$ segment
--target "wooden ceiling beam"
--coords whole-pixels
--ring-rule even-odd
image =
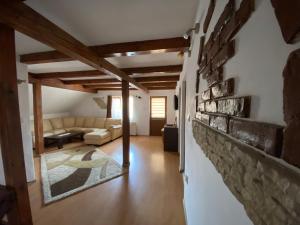
[[[98,54],[73,37],[69,34],[22,2],[10,1],[1,1],[0,6],[0,22],[5,24],[26,35],[51,47],[76,60],[78,60],[102,72],[112,75],[121,80],[125,80],[134,85],[134,86],[147,92],[147,89],[130,77],[124,72],[120,70],[112,64],[104,59],[98,56]]]
[[[145,77],[141,77],[135,78],[135,82],[136,81],[140,83],[158,82],[164,82],[175,81],[179,81],[180,76],[178,75],[174,75],[170,76],[159,76]]]
[[[42,79],[63,78],[69,78],[84,77],[103,76],[108,75],[96,70],[90,70],[86,71],[80,71],[60,72],[39,73],[29,73],[31,76],[37,79]],[[169,65],[167,66],[156,66],[146,67],[126,68],[119,68],[123,71],[129,75],[136,74],[152,73],[156,72],[161,73],[166,73],[181,72],[182,70],[182,65]]]
[[[83,85],[84,88],[91,89],[108,88],[121,88],[121,83],[117,84],[106,84],[90,85]],[[161,82],[159,83],[145,83],[144,86],[148,88],[153,87],[161,87],[176,86],[177,84],[177,82]]]
[[[171,76],[158,76],[146,77],[142,77],[134,78],[135,81],[141,83],[161,82],[178,81],[179,79],[179,75],[173,75]],[[84,79],[80,80],[64,80],[63,83],[66,84],[82,84],[82,85],[86,84],[91,84],[98,85],[96,84],[115,83],[119,83],[121,82],[116,79]]]
[[[61,80],[57,79],[48,79],[38,80],[30,76],[29,77],[29,83],[33,84],[34,83],[39,83],[44,86],[46,86],[58,88],[70,90],[83,92],[90,93],[96,93],[96,91],[92,89],[86,88],[79,84],[72,84],[68,85],[63,83]]]
[[[182,65],[169,65],[165,66],[158,66],[146,67],[128,68],[122,68],[121,70],[127,73],[128,75],[135,74],[153,73],[157,72],[158,73],[168,73],[181,72],[182,70]]]
[[[40,73],[29,73],[30,75],[36,79],[45,79],[62,78],[71,78],[84,77],[103,76],[108,75],[100,72],[101,71],[95,70],[91,70],[89,71],[78,71],[62,72],[58,72]]]
[[[190,44],[190,40],[186,40],[181,37],[177,37],[173,38],[153,40],[141,41],[121,43],[95,46],[88,47],[97,53],[101,57],[105,58],[109,57],[128,56],[141,55],[158,53],[167,52],[175,52],[184,51],[189,48]],[[30,64],[34,64],[54,62],[71,61],[75,59],[65,54],[61,53],[57,51],[49,51],[47,52],[43,52],[21,55],[20,59],[22,63]]]

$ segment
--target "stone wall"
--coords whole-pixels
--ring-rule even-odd
[[[282,160],[271,156],[260,150],[246,144],[208,126],[196,119],[193,122],[193,134],[196,141],[207,156],[211,161],[222,176],[225,183],[238,200],[242,203],[249,217],[255,225],[300,225],[300,170],[288,164]]]

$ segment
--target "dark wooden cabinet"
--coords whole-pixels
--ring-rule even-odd
[[[162,135],[163,137],[164,151],[167,151],[178,152],[178,130],[177,126],[173,125],[165,125],[163,129]]]

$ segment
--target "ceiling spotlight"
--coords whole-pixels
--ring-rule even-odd
[[[200,28],[200,23],[196,23],[195,26],[195,27],[189,29],[183,36],[184,39],[189,39],[189,38],[192,34],[193,31],[195,31],[195,33],[198,33]]]

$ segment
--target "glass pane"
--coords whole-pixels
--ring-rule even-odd
[[[151,100],[151,118],[165,118],[166,114],[165,116],[166,102],[166,98],[164,97],[152,97]]]

